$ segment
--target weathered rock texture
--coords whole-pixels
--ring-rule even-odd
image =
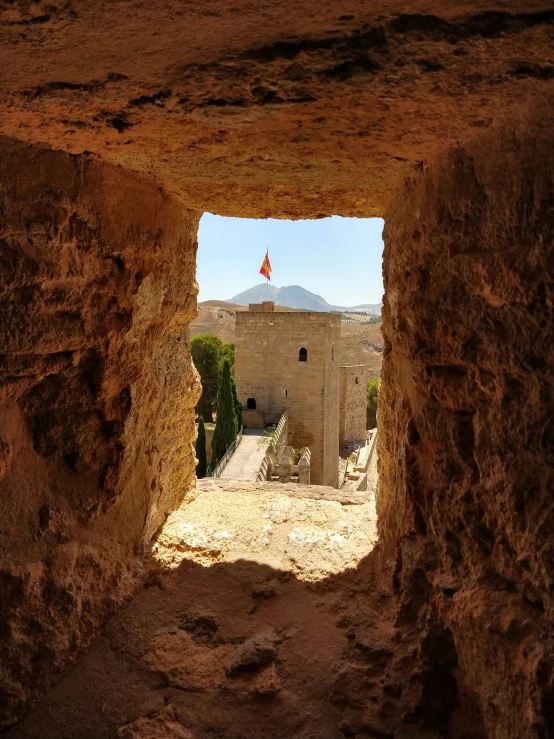
[[[335,641],[336,653],[349,655],[335,677],[333,698],[345,711],[324,713],[344,737],[406,736],[401,723],[456,737],[537,738],[554,734],[552,659],[552,339],[552,120],[544,117],[554,78],[552,47],[554,12],[548,0],[485,3],[387,0],[341,8],[329,0],[174,2],[0,2],[0,133],[36,149],[2,139],[0,161],[1,314],[0,511],[2,572],[2,720],[7,723],[93,633],[112,606],[132,590],[140,576],[134,555],[191,487],[196,383],[187,350],[187,324],[194,315],[193,259],[197,217],[185,207],[239,216],[314,217],[333,214],[386,216],[385,365],[380,417],[382,559],[394,599],[365,611],[376,573],[362,568],[349,620],[349,647]],[[122,736],[159,732],[183,737],[175,707],[164,708],[159,692],[155,701]],[[378,620],[397,605],[396,625],[383,638]],[[325,652],[327,623],[305,654]],[[176,589],[185,601],[186,570]],[[311,691],[298,700],[304,716]],[[296,652],[289,664],[306,669]],[[276,706],[273,729],[284,713]]]
[[[38,150],[3,140],[0,145],[0,541],[2,604],[0,623],[2,720],[9,723],[23,704],[88,639],[113,606],[132,591],[140,577],[140,555],[165,518],[182,500],[194,482],[193,413],[199,388],[188,350],[188,324],[195,315],[195,232],[198,219],[142,178],[90,157]]]
[[[537,106],[529,119],[495,135],[487,135],[455,148],[406,186],[388,215],[384,264],[386,295],[383,314],[385,346],[379,410],[380,486],[378,509],[385,558],[394,558],[394,586],[401,603],[398,620],[412,623],[422,635],[432,626],[448,655],[442,672],[456,677],[459,702],[476,721],[468,735],[511,739],[554,735],[553,692],[554,643],[552,639],[554,535],[553,503],[554,329],[552,314],[554,295],[553,226],[554,200],[552,124],[547,102]],[[443,697],[443,711],[456,704],[453,677],[449,677],[451,692]],[[438,645],[435,666],[441,666]]]
[[[355,0],[340,6],[332,0],[232,0],[200,0],[194,3],[96,0],[70,0],[56,4],[42,0],[35,2],[2,3],[0,7],[0,42],[3,66],[0,81],[0,131],[20,140],[49,144],[76,154],[88,149],[130,169],[155,174],[170,191],[182,194],[190,208],[243,216],[383,215],[397,187],[413,170],[459,139],[510,117],[552,84],[553,68],[551,38],[553,17],[551,0],[463,1],[446,4],[437,0],[381,0],[371,3]]]
[[[155,739],[208,739],[217,735],[230,739],[282,739],[286,737],[336,739],[344,712],[349,677],[358,683],[365,700],[381,695],[369,673],[359,680],[363,651],[380,650],[378,672],[381,680],[390,631],[390,612],[367,565],[358,579],[356,565],[374,546],[376,527],[374,499],[362,505],[342,505],[336,501],[293,498],[282,494],[283,484],[260,483],[257,491],[215,484],[175,511],[164,525],[155,554],[161,568],[152,571],[147,585],[110,620],[84,659],[44,697],[34,711],[7,734],[12,739]],[[349,608],[371,614],[375,627],[371,635],[356,635],[345,612]],[[370,598],[364,588],[372,582]]]

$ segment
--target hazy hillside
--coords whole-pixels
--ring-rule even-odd
[[[380,324],[366,325],[348,325],[342,324],[341,329],[340,359],[341,363],[362,363],[368,365],[368,379],[379,377],[382,361],[383,341]]]
[[[216,335],[225,343],[234,342],[235,334],[235,312],[247,310],[247,306],[243,306],[224,301],[211,300],[198,303],[199,315],[191,324],[191,338],[202,333],[210,333]],[[276,306],[276,310],[294,310],[296,309],[287,308]]]
[[[200,334],[207,333],[213,334],[219,337],[224,343],[234,342],[235,334],[235,308],[224,308],[208,304],[209,303],[218,303],[221,301],[207,301],[207,304],[199,303],[198,307],[199,313],[198,317],[191,324],[191,338]]]
[[[298,285],[288,286],[280,288],[262,283],[234,296],[227,302],[246,306],[250,303],[258,303],[268,300],[274,301],[277,305],[299,309],[317,311],[360,311],[374,315],[380,315],[382,304],[365,304],[357,306],[337,306],[329,304],[322,296],[312,293]]]

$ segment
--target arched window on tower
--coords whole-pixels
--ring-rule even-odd
[[[247,409],[253,410],[256,409],[256,400],[253,398],[248,398],[247,401]]]
[[[302,362],[307,362],[307,349],[305,348],[301,348],[299,352],[299,361]]]

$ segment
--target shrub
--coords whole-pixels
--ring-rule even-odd
[[[207,422],[211,422],[213,412],[216,408],[216,400],[223,363],[227,359],[230,364],[232,374],[234,373],[235,343],[223,343],[217,336],[210,334],[201,334],[191,339],[191,353],[194,364],[200,375],[202,387],[202,393],[197,406],[197,413]],[[237,398],[236,414],[240,416],[241,408]]]

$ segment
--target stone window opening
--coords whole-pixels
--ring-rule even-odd
[[[258,629],[241,621],[218,573],[236,578],[238,597],[255,600],[251,582],[269,583],[274,561],[280,578],[286,562],[259,555],[246,563],[218,562],[198,584],[190,583],[205,554],[166,577],[164,560],[149,579],[169,589],[145,588],[134,563],[164,547],[153,538],[194,487],[193,406],[200,389],[188,352],[188,324],[195,313],[195,225],[202,210],[268,218],[387,214],[382,382],[379,391],[379,487],[375,495],[379,527],[364,538],[379,541],[379,552],[347,574],[343,593],[340,574],[305,586],[294,568],[269,605],[276,637],[267,636],[270,673],[258,685],[290,694],[302,707],[303,733],[354,736],[365,723],[384,735],[419,733],[509,737],[548,734],[554,722],[547,675],[553,662],[547,638],[552,565],[548,558],[554,507],[544,494],[552,453],[552,409],[547,396],[551,370],[547,352],[552,329],[548,270],[554,224],[547,214],[554,167],[552,112],[542,101],[549,74],[548,15],[518,4],[513,13],[467,11],[460,3],[435,17],[381,3],[364,12],[369,31],[359,31],[357,3],[341,21],[323,9],[312,29],[308,7],[298,6],[267,41],[251,31],[262,14],[249,10],[231,45],[222,42],[216,63],[210,63],[211,38],[220,38],[232,22],[236,5],[221,3],[185,61],[194,74],[179,74],[179,91],[150,58],[148,8],[132,19],[138,31],[126,62],[136,75],[108,74],[105,88],[130,101],[139,75],[146,92],[128,110],[103,121],[101,142],[95,130],[79,126],[77,146],[65,146],[57,122],[77,97],[102,118],[104,83],[81,85],[51,82],[64,77],[59,62],[77,57],[71,46],[56,59],[52,48],[44,49],[45,81],[35,88],[42,126],[16,136],[11,122],[25,116],[29,100],[4,86],[12,106],[2,128],[2,219],[6,222],[10,318],[2,353],[8,358],[9,405],[2,409],[1,461],[2,489],[0,515],[9,528],[1,569],[10,608],[1,636],[11,658],[6,661],[9,710],[0,720],[8,728],[25,712],[22,733],[39,734],[23,701],[33,702],[69,664],[72,697],[89,727],[94,721],[112,735],[174,725],[184,712],[177,697],[153,716],[149,707],[167,692],[148,676],[183,670],[183,661],[170,661],[185,637],[209,664],[200,619],[248,637]],[[122,710],[117,678],[98,702],[102,716],[84,706],[91,679],[71,664],[113,611],[138,588],[139,604],[127,604],[108,631],[112,656],[143,635],[129,616],[160,608],[161,634],[135,672],[152,693]],[[98,66],[107,70],[113,49],[118,17],[106,2],[106,10],[71,22],[83,39],[81,56],[98,52]],[[279,102],[295,71],[295,55],[308,74],[294,105],[259,105],[254,76],[262,70],[275,84],[261,103]],[[411,50],[432,93],[428,115],[417,115],[419,89],[408,73],[389,85],[390,70]],[[251,735],[294,735],[299,719],[284,700],[280,727],[271,726],[270,710],[248,712]],[[169,4],[156,15],[167,57],[176,58],[191,19],[171,16]],[[242,720],[235,710],[203,720],[205,696],[187,704],[186,723],[204,733]],[[484,81],[493,80],[516,47],[526,51],[490,96],[466,77],[485,41],[479,65]],[[44,31],[37,16],[24,20],[26,40],[9,50],[14,72]],[[377,111],[384,137],[369,136],[375,93],[386,86],[389,97]],[[298,655],[294,638],[281,648],[278,634],[297,617],[304,643]],[[342,652],[344,633],[335,636],[335,624],[350,623],[360,660]],[[188,592],[195,593],[194,609],[182,616],[199,633],[172,628]],[[351,280],[362,249],[348,242],[348,258],[339,279]],[[46,281],[58,263],[77,287],[66,290]],[[178,112],[170,136],[150,98]],[[387,684],[360,685],[360,671],[385,673]],[[53,736],[56,713],[48,697],[39,707]],[[351,62],[349,49],[370,41],[365,63]],[[321,358],[317,349],[309,370],[295,373],[307,388]],[[324,638],[328,647],[313,667],[304,659]],[[304,595],[314,603],[313,613],[292,610]],[[531,463],[513,465],[514,440]],[[489,631],[500,607],[510,625]],[[71,604],[76,594],[89,609],[86,619]],[[283,598],[291,608],[282,621],[276,617]],[[418,691],[398,690],[414,674]],[[201,689],[191,668],[185,688]],[[309,241],[315,262],[323,253],[316,240]],[[237,647],[242,658],[262,640]],[[278,17],[279,5],[266,5],[267,18]],[[45,511],[53,504],[62,512],[60,521]],[[355,577],[360,596],[347,602]],[[41,246],[28,249],[30,228]],[[515,654],[513,677],[503,666]],[[384,642],[371,651],[374,630]],[[121,402],[121,388],[129,388],[129,402]],[[120,648],[114,632],[126,634]]]
[[[285,389],[285,398],[288,398],[288,390]]]
[[[355,379],[355,383],[356,385],[359,384],[359,379],[357,376]]]
[[[248,398],[247,401],[247,409],[250,410],[255,410],[256,408],[256,400],[253,398]]]
[[[307,362],[307,349],[303,347],[302,347],[299,352],[299,362]]]

